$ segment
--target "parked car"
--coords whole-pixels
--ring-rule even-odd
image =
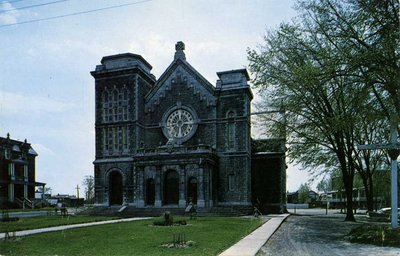
[[[387,208],[382,208],[378,210],[375,212],[368,212],[368,217],[372,218],[377,221],[390,221],[391,215],[391,208],[389,207]],[[400,220],[400,208],[398,208],[398,217]]]

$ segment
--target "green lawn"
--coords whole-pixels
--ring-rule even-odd
[[[189,225],[183,226],[162,227],[160,226],[152,226],[153,220],[136,221],[118,224],[110,224],[62,231],[17,238],[5,241],[0,241],[0,254],[3,255],[216,255],[236,242],[262,224],[262,220],[258,219],[211,217],[199,218],[192,220],[187,220]],[[172,241],[174,234],[181,234],[185,234],[186,240],[191,240],[195,242],[193,246],[188,248],[169,248],[161,247],[161,245]]]
[[[117,217],[90,216],[69,216],[65,217],[52,215],[54,216],[45,216],[29,218],[21,218],[17,221],[9,222],[0,222],[0,233],[8,231],[14,231],[27,230],[55,226],[68,225],[80,223],[92,222],[108,220],[117,219]]]

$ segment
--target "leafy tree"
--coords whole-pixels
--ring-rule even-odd
[[[45,196],[47,194],[51,194],[52,190],[52,188],[50,187],[44,187],[44,190],[43,187],[38,187],[37,191],[40,193],[41,193]],[[43,199],[45,199],[44,197]]]
[[[85,176],[83,181],[82,183],[84,187],[86,200],[89,203],[93,203],[94,199],[94,178],[92,175],[88,175],[86,176]]]
[[[311,1],[299,1],[299,8],[305,11],[305,13],[312,22],[308,23],[311,29],[323,37],[330,41],[337,51],[348,59],[348,64],[350,71],[347,75],[351,76],[355,79],[365,84],[378,101],[388,118],[394,110],[399,117],[400,115],[400,65],[400,45],[399,12],[399,0],[393,0],[377,1],[375,0],[315,0]]]
[[[332,190],[332,186],[331,182],[332,183],[330,179],[322,179],[317,185],[317,190],[320,191],[324,191],[322,192],[326,193],[331,190]]]
[[[265,38],[265,46],[260,48],[260,53],[249,50],[250,70],[255,76],[254,85],[260,89],[264,99],[265,107],[282,108],[286,109],[285,126],[288,136],[289,156],[304,166],[319,170],[322,165],[327,172],[340,168],[346,192],[347,211],[346,220],[354,220],[352,209],[352,190],[355,171],[369,172],[365,177],[365,186],[369,187],[372,194],[372,171],[376,162],[380,161],[375,153],[360,153],[355,149],[358,143],[367,141],[372,124],[380,129],[386,124],[379,119],[382,111],[386,113],[390,112],[390,106],[385,105],[385,99],[396,94],[383,93],[396,86],[395,79],[377,80],[383,76],[385,69],[371,62],[363,63],[366,51],[375,59],[377,54],[382,57],[395,46],[388,42],[388,51],[380,49],[386,47],[384,36],[388,36],[383,32],[381,39],[376,39],[372,34],[367,40],[363,37],[372,30],[379,31],[382,24],[370,21],[368,11],[374,11],[366,6],[367,0],[353,0],[341,1],[317,0],[315,1],[299,1],[298,8],[301,14],[298,19],[289,24],[281,24],[277,30],[268,32]],[[381,139],[382,132],[374,133],[369,141]],[[397,63],[387,59],[392,68],[396,68]],[[379,53],[369,53],[374,48]],[[371,47],[365,47],[366,42]],[[366,28],[373,25],[378,27]],[[374,165],[370,165],[373,159]],[[377,101],[371,98],[376,97]]]
[[[298,195],[299,203],[308,203],[309,201],[309,193],[311,190],[310,186],[306,183],[302,184],[301,184],[299,189],[298,191]]]

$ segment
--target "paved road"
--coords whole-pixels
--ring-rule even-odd
[[[354,227],[361,224],[359,223],[344,222],[344,215],[340,214],[334,214],[324,215],[318,214],[316,215],[291,215],[286,220],[265,245],[261,249],[257,255],[260,256],[264,255],[273,256],[277,255],[282,256],[330,255],[328,256],[339,255],[380,255],[389,256],[396,255],[400,256],[400,248],[381,247],[351,243],[347,242],[343,237]],[[358,217],[360,222],[364,217]]]

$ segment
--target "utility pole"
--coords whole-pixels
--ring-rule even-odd
[[[398,164],[397,159],[399,155],[400,151],[400,144],[397,140],[398,136],[397,127],[397,123],[396,118],[391,118],[391,138],[390,143],[384,144],[359,145],[358,146],[358,150],[368,150],[387,149],[389,155],[391,159],[391,226],[393,230],[398,228]]]
[[[77,194],[77,199],[79,199],[79,189],[80,189],[78,185],[76,186]]]

